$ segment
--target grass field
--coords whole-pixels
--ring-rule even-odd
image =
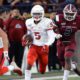
[[[78,77],[74,77],[76,78],[72,77],[68,79],[71,80],[80,80],[80,78]],[[48,80],[62,80],[62,78],[58,79],[45,79]]]
[[[63,71],[55,71],[51,72],[48,72],[43,75],[38,73],[32,74],[32,79],[30,80],[62,80],[63,75]],[[22,76],[14,75],[10,75],[12,76],[0,76],[0,80],[24,80],[24,75]],[[74,72],[71,72],[70,77],[69,75],[69,80],[80,80],[80,76],[79,78],[77,75],[76,76]]]

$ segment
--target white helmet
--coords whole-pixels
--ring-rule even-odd
[[[69,4],[65,6],[63,10],[64,17],[67,21],[71,21],[75,19],[76,17],[77,11],[76,7],[72,4]]]
[[[35,5],[35,7],[34,5],[31,11],[31,15],[35,21],[40,21],[44,16],[44,8],[43,7],[39,5]]]

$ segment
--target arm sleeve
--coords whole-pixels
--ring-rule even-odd
[[[31,31],[29,30],[27,30],[27,34],[30,35],[31,35]]]
[[[54,43],[56,35],[56,34],[53,30],[49,30],[47,31],[48,37],[48,42],[44,44],[47,45],[48,45],[48,46],[52,44],[53,43]]]
[[[56,27],[54,28],[53,29],[55,33],[59,33],[59,15],[56,15],[54,19],[53,20],[54,24],[55,22]]]

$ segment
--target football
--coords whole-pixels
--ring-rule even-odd
[[[33,41],[33,37],[30,35],[26,35],[26,37],[25,37],[27,45],[31,45]]]

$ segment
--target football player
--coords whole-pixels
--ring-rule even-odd
[[[27,69],[25,71],[25,80],[31,80],[31,73],[30,71],[34,62],[38,59],[39,64],[39,68],[38,71],[43,74],[44,74],[46,69],[46,65],[48,64],[48,59],[49,45],[51,45],[55,40],[56,35],[58,39],[59,38],[62,36],[59,34],[57,34],[53,32],[53,27],[55,27],[55,26],[51,19],[44,17],[45,13],[44,15],[44,9],[43,7],[39,5],[35,5],[35,7],[34,5],[31,11],[31,14],[32,18],[26,20],[26,24],[28,31],[26,35],[26,38],[28,34],[27,44],[28,44],[30,45],[29,50],[27,57]],[[33,39],[30,38],[32,37]]]
[[[55,20],[54,20],[56,24],[58,27],[59,32],[62,36],[62,38],[60,38],[57,42],[57,46],[58,56],[59,60],[64,68],[64,73],[63,80],[68,80],[68,76],[70,72],[71,68],[79,75],[80,75],[80,71],[78,71],[78,69],[76,67],[76,63],[73,62],[72,59],[74,56],[76,47],[75,34],[80,28],[80,16],[77,15],[77,10],[75,6],[71,4],[69,4],[65,6],[63,10],[63,14],[57,15],[56,16]]]
[[[4,66],[5,59],[9,59],[8,54],[8,41],[6,33],[0,28],[0,76],[3,75],[9,71],[13,71],[19,74],[20,75],[22,75],[22,71],[20,69],[15,63],[16,62],[12,62],[11,65],[7,66]]]
[[[5,15],[5,11],[1,6],[0,8],[0,76],[5,74],[9,71],[13,71],[19,74],[20,75],[22,75],[22,73],[20,69],[21,68],[18,68],[16,64],[14,63],[16,62],[12,62],[11,65],[7,66],[4,65],[4,64],[7,59],[7,62],[9,58],[8,55],[8,40],[7,35],[4,31],[3,29],[4,25],[3,22],[3,18]]]

